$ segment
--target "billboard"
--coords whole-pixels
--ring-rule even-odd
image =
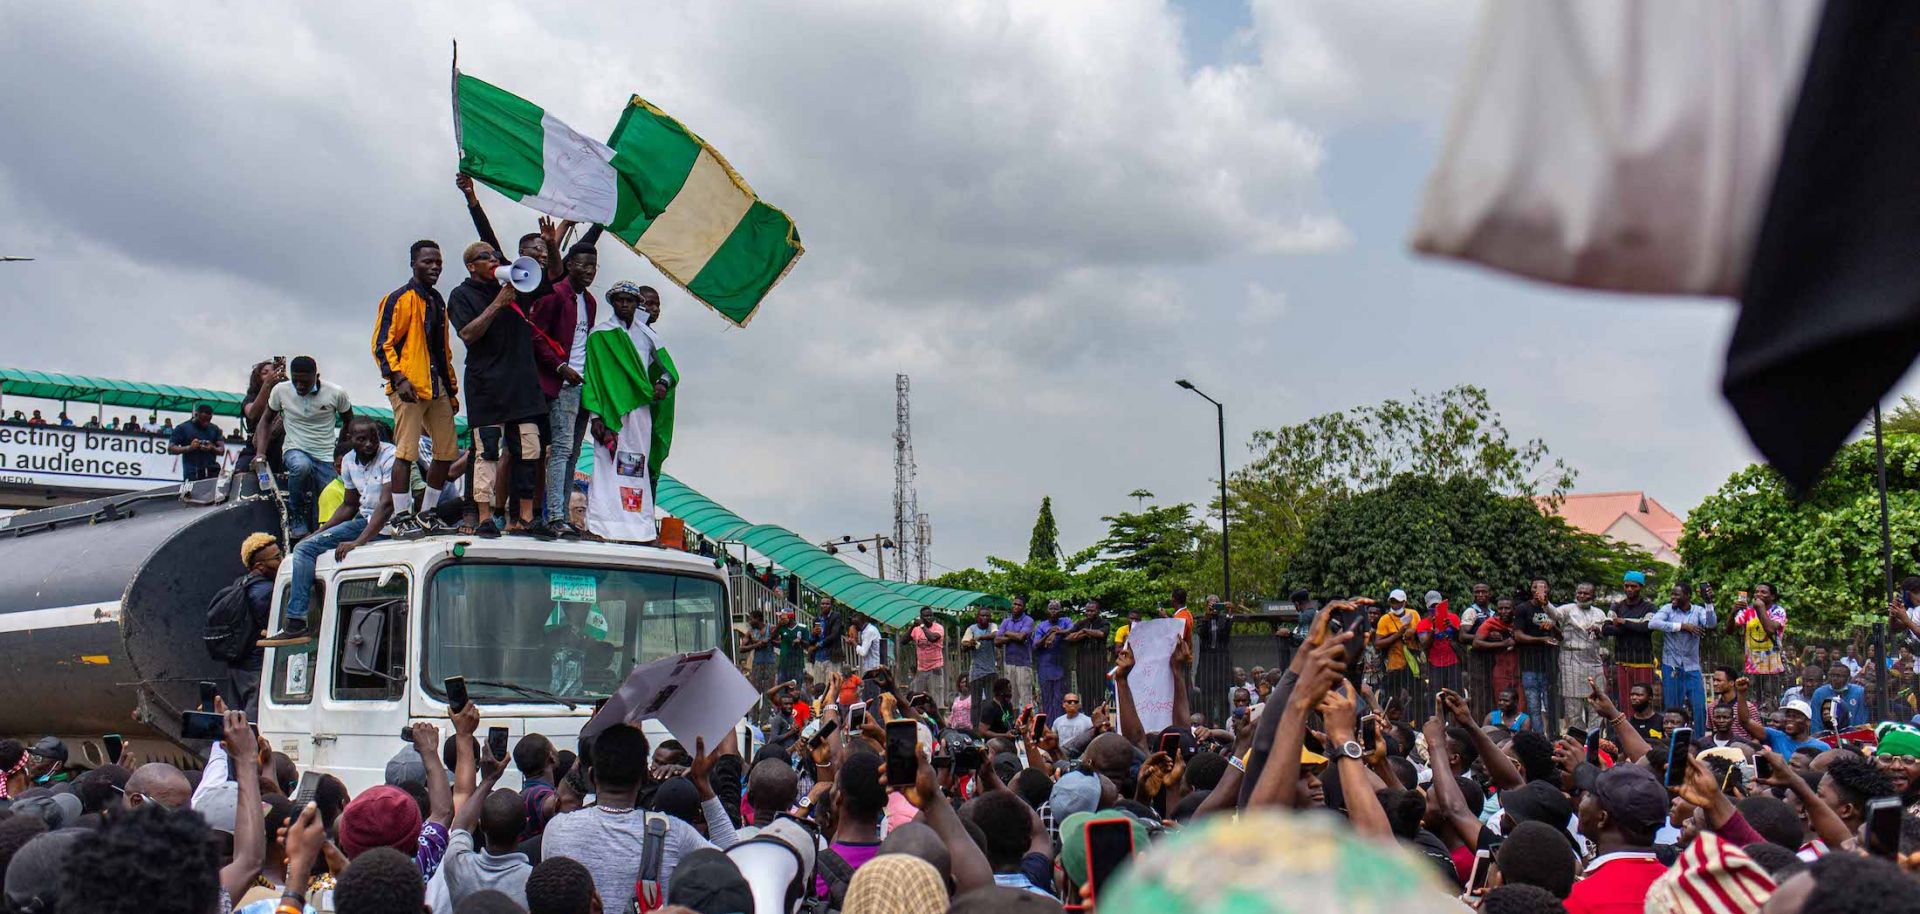
[[[182,481],[181,457],[167,453],[168,437],[161,435],[55,426],[31,426],[0,424],[0,487],[25,486],[98,490],[104,493],[152,488]],[[227,441],[225,463],[230,464],[242,445]]]

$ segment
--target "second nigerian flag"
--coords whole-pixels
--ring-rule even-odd
[[[461,171],[538,211],[573,220],[601,224],[692,295],[734,323],[744,327],[766,295],[805,251],[790,219],[782,211],[759,200],[750,187],[715,150],[679,122],[635,95],[606,144],[582,135],[532,103],[478,79],[456,73],[454,97],[456,131],[461,151]]]

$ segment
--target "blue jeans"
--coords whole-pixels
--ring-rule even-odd
[[[315,534],[300,542],[293,550],[292,558],[293,564],[291,587],[283,615],[286,620],[306,620],[317,559],[341,544],[354,540],[365,530],[369,518],[357,516],[345,522]]]
[[[1699,669],[1681,670],[1663,662],[1660,669],[1665,705],[1669,707],[1687,707],[1692,715],[1693,724],[1697,729],[1706,718],[1705,697],[1702,674]]]
[[[567,519],[575,464],[587,423],[579,420],[581,388],[577,386],[563,386],[558,395],[549,401],[549,419],[551,442],[546,470],[545,517],[548,522]]]
[[[1526,710],[1530,719],[1529,729],[1544,731],[1553,717],[1554,711],[1550,703],[1550,688],[1549,683],[1552,672],[1541,670],[1523,670],[1521,674],[1522,685],[1527,705]]]
[[[316,526],[315,507],[319,492],[338,477],[334,465],[304,451],[288,448],[283,451],[283,461],[288,477],[289,512],[291,517],[290,527],[298,535],[312,530]]]

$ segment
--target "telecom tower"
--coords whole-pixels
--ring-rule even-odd
[[[931,541],[931,526],[929,517],[918,509],[915,480],[917,471],[911,438],[910,415],[910,384],[908,374],[896,374],[896,405],[894,518],[893,540],[897,547],[895,569],[900,581],[925,581],[929,576],[929,549]],[[909,561],[916,577],[910,578]]]

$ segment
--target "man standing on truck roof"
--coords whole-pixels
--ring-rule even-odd
[[[270,533],[256,532],[247,536],[240,547],[240,557],[249,574],[245,593],[251,620],[248,649],[239,659],[229,663],[227,700],[232,708],[246,710],[250,719],[257,717],[258,691],[263,669],[264,651],[258,640],[265,632],[270,620],[273,583],[283,557],[282,549],[277,539]]]
[[[441,274],[444,260],[436,242],[421,239],[410,247],[411,280],[379,301],[372,350],[379,373],[386,381],[395,423],[393,436],[396,452],[390,483],[392,501],[397,508],[400,526],[433,530],[440,526],[430,511],[436,506],[458,448],[455,432],[458,384],[452,365],[446,302],[434,287]],[[432,439],[432,451],[426,490],[417,515],[412,510],[409,473],[414,462],[422,458],[419,447],[423,433]]]
[[[258,642],[262,646],[278,646],[304,643],[313,639],[307,621],[316,560],[330,549],[341,562],[351,550],[377,536],[393,514],[393,496],[387,487],[398,461],[396,445],[380,441],[377,423],[364,416],[356,416],[348,428],[349,451],[343,457],[340,468],[348,486],[342,504],[316,533],[294,547],[290,589],[285,608],[281,630]]]
[[[594,445],[593,483],[589,489],[588,522],[591,532],[609,540],[650,543],[657,539],[653,488],[671,442],[674,410],[674,391],[681,379],[671,357],[650,324],[657,320],[660,308],[658,292],[649,287],[623,281],[614,285],[605,296],[614,312],[588,333],[581,409],[590,416],[590,436]]]

